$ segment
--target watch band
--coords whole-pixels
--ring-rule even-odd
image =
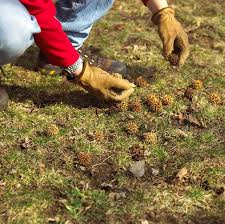
[[[78,60],[72,65],[68,67],[63,69],[61,75],[65,77],[66,77],[66,79],[70,82],[77,82],[79,80],[80,76],[79,74],[79,76],[75,75],[75,73],[83,63],[83,60],[81,56],[80,56]]]
[[[71,74],[76,72],[81,65],[82,65],[83,61],[82,57],[80,56],[78,60],[72,65],[64,69],[66,71]]]

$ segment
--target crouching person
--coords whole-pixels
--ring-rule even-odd
[[[47,59],[50,64],[63,68],[62,74],[66,76],[68,80],[81,86],[97,98],[109,101],[121,101],[126,99],[134,92],[134,85],[126,80],[115,77],[111,75],[107,72],[97,67],[90,66],[88,62],[84,61],[72,44],[64,32],[60,23],[56,18],[56,10],[52,0],[1,0],[0,5],[0,66],[12,62],[24,53],[27,48],[31,46],[33,42],[35,42]],[[8,98],[7,92],[0,87],[0,110],[5,109],[7,104]],[[113,89],[121,90],[121,94],[116,93]]]

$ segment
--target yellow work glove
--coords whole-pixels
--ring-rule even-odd
[[[88,62],[85,61],[84,64],[83,71],[79,78],[79,80],[77,83],[91,94],[92,94],[98,98],[101,99],[108,101],[122,101],[127,99],[134,91],[134,89],[135,85],[124,79],[115,77],[111,75],[105,71],[99,68],[92,66],[90,66]]]
[[[189,55],[190,50],[189,45],[188,37],[183,28],[181,24],[176,20],[175,15],[175,11],[173,8],[167,7],[154,14],[152,18],[152,22],[156,25],[158,25],[158,29],[159,35],[161,39],[163,42],[163,46],[164,56],[168,59],[171,54],[173,53],[177,55],[179,59],[178,63],[181,67],[184,64]]]

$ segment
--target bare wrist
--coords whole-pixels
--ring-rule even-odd
[[[147,6],[153,14],[157,13],[159,11],[164,8],[168,7],[168,4],[166,0],[150,0],[147,2]]]

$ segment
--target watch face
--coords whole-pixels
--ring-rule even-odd
[[[67,77],[66,75],[68,81],[74,81],[75,80],[75,76],[73,74],[69,73],[67,73]]]
[[[62,75],[66,77],[68,81],[74,81],[75,77],[75,76],[68,71],[67,70],[63,70],[62,73]]]

